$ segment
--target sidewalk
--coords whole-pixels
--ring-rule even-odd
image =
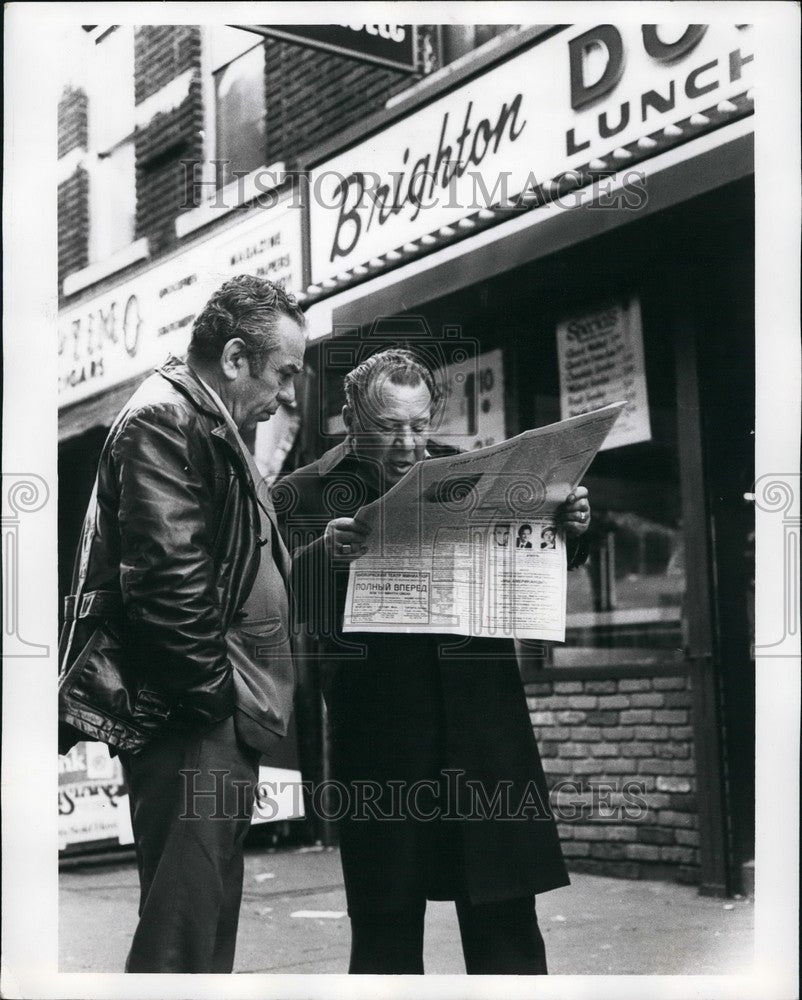
[[[751,902],[701,898],[694,887],[659,882],[629,881],[574,873],[571,886],[538,897],[538,912],[552,974],[749,974],[753,945],[753,910]],[[308,848],[282,851],[254,850],[246,854],[244,888],[235,971],[242,973],[346,973],[350,940],[338,853],[335,849]],[[75,868],[60,872],[60,972],[121,972],[136,920],[138,889],[136,866],[132,864]],[[427,910],[425,964],[427,974],[464,974],[456,917],[451,902],[431,902]]]

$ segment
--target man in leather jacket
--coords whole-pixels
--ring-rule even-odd
[[[242,275],[225,283],[195,319],[186,364],[173,358],[142,384],[114,422],[104,446],[80,542],[60,646],[59,716],[61,753],[84,738],[105,741],[120,757],[128,786],[141,889],[139,921],[125,966],[128,972],[232,972],[242,886],[242,845],[249,826],[260,756],[285,734],[292,705],[294,681],[289,623],[289,558],[278,531],[270,498],[242,437],[294,398],[294,377],[303,367],[305,319],[294,298],[269,281]]]

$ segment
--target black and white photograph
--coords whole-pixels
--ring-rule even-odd
[[[7,3],[5,11],[3,442],[3,997],[766,997],[798,997],[800,526],[800,5],[777,3]]]

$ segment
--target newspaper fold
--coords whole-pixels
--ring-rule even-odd
[[[343,628],[347,632],[430,633],[564,641],[567,560],[564,537],[556,522],[557,510],[581,479],[625,405],[619,402],[548,426],[524,432],[500,444],[456,455],[421,461],[379,499],[361,509],[356,516],[371,527],[366,554],[351,564]]]

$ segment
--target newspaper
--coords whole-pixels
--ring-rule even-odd
[[[566,543],[556,520],[557,510],[581,479],[626,403],[619,402],[545,427],[530,430],[500,444],[456,455],[421,461],[378,500],[362,508],[356,516],[371,527],[366,553],[350,565],[343,630],[347,632],[431,633],[565,641]]]

